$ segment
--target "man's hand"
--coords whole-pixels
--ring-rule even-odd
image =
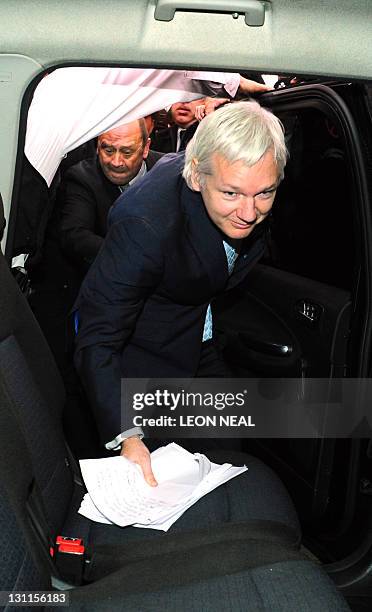
[[[206,97],[203,104],[196,106],[195,111],[195,118],[200,121],[207,115],[213,112],[217,108],[221,105],[231,101],[229,98],[218,98]]]
[[[125,457],[131,461],[137,464],[141,467],[146,482],[151,486],[157,486],[157,482],[151,468],[151,459],[149,450],[138,436],[134,436],[126,439],[122,444],[120,455]]]
[[[273,88],[265,84],[261,84],[256,82],[252,80],[247,79],[241,76],[240,77],[239,92],[243,94],[248,94],[246,95],[252,94],[261,93],[269,91],[272,91]]]

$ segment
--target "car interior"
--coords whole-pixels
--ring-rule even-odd
[[[218,510],[205,497],[205,516],[217,516],[218,530],[211,530],[208,523],[195,530],[192,512],[164,537],[138,529],[93,523],[77,513],[85,488],[80,473],[78,459],[112,455],[101,447],[89,406],[72,365],[74,336],[69,314],[81,282],[73,263],[63,255],[58,239],[59,208],[58,189],[66,164],[74,161],[75,150],[62,163],[50,188],[24,155],[28,110],[39,81],[57,68],[72,66],[110,66],[233,71],[260,82],[263,74],[278,74],[276,88],[255,98],[281,119],[290,157],[270,217],[270,235],[265,255],[250,273],[245,284],[217,298],[213,304],[214,322],[223,341],[224,357],[234,377],[262,379],[278,395],[288,379],[296,380],[303,398],[311,397],[313,380],[323,379],[329,387],[341,379],[370,379],[372,331],[371,310],[372,230],[371,218],[372,102],[370,38],[372,17],[370,4],[313,0],[304,9],[285,0],[266,2],[229,3],[150,0],[70,3],[68,17],[54,0],[48,3],[20,1],[0,8],[0,19],[8,28],[0,47],[0,98],[4,114],[0,122],[0,143],[5,160],[0,169],[0,234],[4,234],[0,259],[0,449],[0,536],[3,552],[0,567],[0,591],[66,593],[72,610],[215,611],[368,611],[372,603],[372,432],[368,417],[345,437],[244,437],[239,441],[240,453],[226,450],[226,460],[247,461],[259,466],[272,498],[253,488],[251,520],[242,522],[234,508]],[[59,536],[84,539],[85,556],[77,562],[57,551],[55,540]],[[13,257],[27,253],[26,266],[12,266]],[[13,17],[23,11],[26,17],[17,30]],[[125,22],[125,37],[116,25]],[[87,140],[88,156],[95,147]]]

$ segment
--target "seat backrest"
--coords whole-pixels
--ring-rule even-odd
[[[7,491],[0,481],[0,545],[2,561],[0,565],[0,591],[14,591],[51,590],[50,572],[41,558],[40,549],[37,542],[33,540],[30,530],[25,529],[26,524],[18,514],[16,509],[20,510],[20,504],[14,505],[9,499]]]
[[[51,588],[49,567],[44,553],[31,525],[27,507],[28,502],[37,482],[43,494],[51,534],[58,531],[68,508],[72,489],[72,477],[65,460],[66,452],[63,441],[60,418],[64,400],[64,390],[48,347],[35,320],[8,267],[6,260],[0,252],[0,548],[3,561],[0,565],[0,591],[29,590],[47,590]],[[5,227],[5,219],[2,200],[0,195],[0,241]]]
[[[0,193],[0,241],[2,240],[5,227],[6,223],[4,212],[3,203],[2,198]]]
[[[73,481],[64,439],[61,419],[65,398],[63,384],[49,348],[25,298],[20,291],[10,271],[4,256],[0,252],[0,408],[3,418],[14,420],[26,443],[31,462],[32,476],[36,481],[44,499],[48,521],[53,535],[59,530],[66,516],[73,490]],[[0,446],[7,447],[9,442],[7,431],[0,427]],[[23,441],[16,442],[18,454],[23,455]],[[2,205],[0,205],[0,225],[3,217]],[[6,454],[3,460],[7,461]]]
[[[50,590],[51,586],[50,564],[47,559],[47,545],[42,544],[31,523],[28,508],[29,499],[34,499],[36,490],[32,464],[26,441],[20,428],[17,419],[10,408],[11,402],[3,378],[0,382],[0,547],[1,553],[0,574],[0,591],[37,590]]]

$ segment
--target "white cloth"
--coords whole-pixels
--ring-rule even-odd
[[[240,77],[238,73],[227,73],[173,70],[85,67],[69,67],[56,70],[42,79],[35,91],[28,115],[25,149],[25,153],[29,161],[44,178],[49,186],[65,154],[101,133],[150,114],[178,101],[189,101],[208,95],[221,93],[221,87],[233,98],[238,88]]]

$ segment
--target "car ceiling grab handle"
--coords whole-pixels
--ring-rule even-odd
[[[265,6],[266,2],[262,2],[259,0],[157,0],[157,4],[155,10],[155,19],[162,21],[169,21],[173,20],[176,10],[190,10],[212,12],[226,12],[232,14],[233,17],[238,17],[239,13],[245,13],[245,23],[249,26],[263,26],[265,21]]]

